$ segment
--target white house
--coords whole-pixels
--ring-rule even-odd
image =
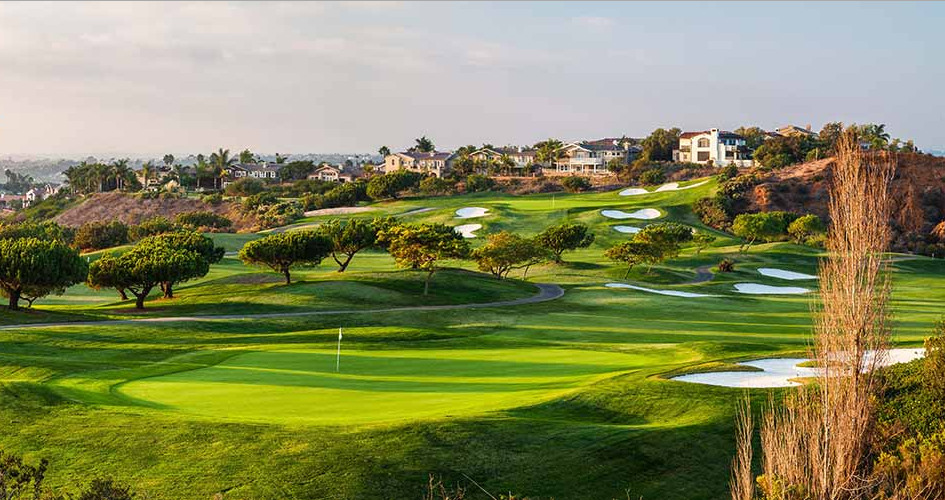
[[[639,148],[633,145],[629,141],[617,139],[608,138],[592,141],[587,141],[571,143],[564,146],[559,150],[560,156],[554,163],[554,167],[552,171],[545,170],[545,174],[552,175],[607,175],[612,174],[606,165],[615,159],[625,164],[639,153]]]
[[[713,128],[707,131],[693,132],[685,132],[680,136],[678,149],[673,151],[673,161],[713,165],[719,167],[734,164],[739,167],[752,167],[751,150],[747,147],[745,138],[738,134]]]

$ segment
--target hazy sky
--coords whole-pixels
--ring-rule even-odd
[[[313,3],[108,3],[0,3],[0,153],[181,155],[224,147],[268,153],[371,152],[383,144],[399,150],[424,133],[443,149],[469,143],[523,144],[551,136],[565,140],[620,135],[642,136],[661,125],[693,130],[754,124],[770,129],[789,123],[819,127],[826,121],[883,122],[895,137],[914,138],[922,149],[942,149],[945,143],[945,3]]]

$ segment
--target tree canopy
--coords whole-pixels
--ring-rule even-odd
[[[775,211],[747,214],[741,214],[736,216],[732,224],[732,232],[745,240],[739,250],[745,252],[757,241],[774,241],[786,235],[789,224],[795,220],[797,216],[788,212]]]
[[[434,274],[439,268],[438,262],[443,259],[465,259],[469,252],[469,243],[451,227],[443,224],[405,224],[391,226],[380,232],[378,238],[385,246],[400,267],[422,270],[427,272],[424,287],[424,295],[428,295],[430,281]]]
[[[564,251],[574,250],[580,248],[587,248],[594,240],[594,236],[586,225],[578,224],[566,223],[550,227],[546,229],[534,238],[537,244],[551,252],[553,259],[556,263],[562,262],[562,255]]]
[[[353,219],[346,222],[335,219],[329,221],[318,228],[317,232],[327,238],[331,243],[331,257],[339,266],[338,272],[344,272],[355,255],[362,250],[375,246],[377,242],[378,227],[386,227],[386,223],[382,220],[376,222],[363,219]]]
[[[57,240],[43,240],[33,237],[0,239],[0,287],[9,300],[9,309],[14,310],[19,309],[19,302],[21,298],[28,300],[31,306],[34,300],[52,293],[63,293],[65,288],[85,280],[88,270],[87,263],[79,256],[78,251]]]
[[[471,258],[476,262],[480,270],[488,272],[501,279],[507,277],[512,270],[525,268],[527,273],[527,268],[550,258],[550,253],[532,240],[507,231],[503,231],[488,236],[488,243],[472,251]]]
[[[612,261],[625,264],[627,268],[624,279],[628,277],[630,272],[634,266],[641,264],[653,264],[658,263],[660,254],[653,244],[634,240],[630,240],[611,247],[605,251],[605,256]]]
[[[286,285],[291,283],[290,271],[293,267],[317,265],[332,252],[332,242],[327,237],[312,230],[271,234],[261,239],[249,242],[243,246],[239,253],[239,257],[244,263],[249,264],[263,265],[283,274]]]

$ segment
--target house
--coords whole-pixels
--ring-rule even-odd
[[[338,165],[323,164],[306,177],[309,180],[318,180],[336,182],[352,182],[364,175],[363,168],[359,165],[355,164],[350,166],[346,166],[342,164]]]
[[[810,123],[804,128],[793,125],[788,125],[777,129],[776,131],[779,135],[787,137],[813,137],[818,135],[817,133],[812,131]]]
[[[559,157],[551,168],[544,171],[545,175],[608,175],[612,174],[607,165],[615,160],[623,164],[627,164],[639,154],[641,150],[638,146],[632,145],[630,140],[607,138],[591,141],[586,141],[570,143],[559,149]]]
[[[401,169],[421,173],[430,173],[438,177],[442,177],[449,169],[454,156],[452,152],[412,152],[411,151],[394,153],[386,156],[383,169],[385,173],[395,172]]]
[[[691,132],[684,132],[680,136],[678,149],[673,151],[673,161],[712,165],[720,167],[733,164],[739,167],[751,167],[753,163],[751,156],[751,150],[747,147],[745,138],[738,134],[713,128],[707,131]]]
[[[226,177],[224,181],[224,187],[230,183],[243,178],[251,178],[260,179],[268,181],[275,181],[279,179],[279,173],[283,165],[275,163],[242,163],[226,167]]]
[[[32,188],[24,194],[23,201],[23,206],[25,207],[29,206],[38,201],[42,201],[44,198],[43,191],[37,188]]]
[[[14,194],[13,193],[0,193],[0,206],[9,209],[18,209],[29,205],[25,195]]]
[[[499,148],[494,147],[490,148],[482,148],[470,154],[470,157],[484,164],[489,161],[497,161],[507,157],[512,161],[513,164],[507,169],[503,166],[498,167],[503,170],[507,170],[506,174],[521,176],[531,172],[533,166],[537,164],[536,157],[538,151],[531,149],[509,147]],[[477,173],[482,174],[487,174],[492,173],[483,168],[477,168]]]

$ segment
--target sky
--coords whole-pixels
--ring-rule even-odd
[[[368,153],[385,144],[394,150],[408,148],[421,134],[432,138],[440,150],[468,144],[530,144],[549,137],[574,140],[626,135],[640,137],[661,126],[695,130],[756,125],[770,130],[788,124],[821,126],[828,121],[885,123],[893,137],[912,138],[922,149],[945,149],[945,3],[808,3],[798,2],[670,3],[566,2],[442,3],[422,2],[280,3],[0,2],[0,154],[131,156],[209,152],[220,147],[264,153]]]

